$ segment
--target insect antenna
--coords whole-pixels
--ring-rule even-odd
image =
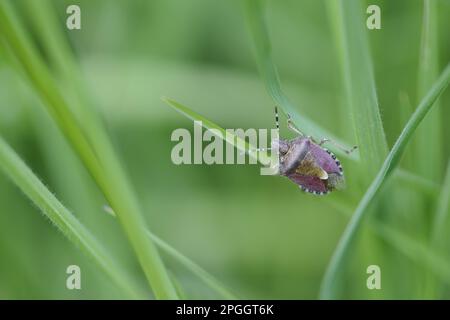
[[[280,130],[279,119],[278,108],[276,105],[274,110],[275,112],[275,119],[276,129],[278,133],[278,139],[281,139],[279,138],[280,134]],[[279,148],[279,147],[276,148],[277,158],[278,160],[280,156]]]
[[[279,132],[280,125],[279,127],[279,120],[278,109],[276,105],[275,108],[275,120],[276,128]]]

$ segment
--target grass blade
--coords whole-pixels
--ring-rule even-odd
[[[330,262],[324,277],[321,289],[320,298],[327,299],[335,298],[337,293],[336,290],[338,276],[341,276],[344,268],[344,263],[347,258],[351,245],[356,233],[360,226],[363,219],[367,215],[369,207],[374,201],[377,194],[390,175],[397,166],[405,149],[413,134],[423,119],[450,82],[450,64],[449,64],[421,102],[409,120],[389,153],[377,175],[369,187],[358,205],[339,242]]]
[[[49,56],[49,62],[54,70],[57,78],[63,80],[57,83],[66,96],[72,102],[69,106],[79,122],[86,123],[85,125],[93,127],[97,126],[101,126],[101,120],[96,109],[90,107],[92,104],[88,92],[83,84],[83,79],[80,70],[75,61],[75,59],[67,40],[59,25],[59,22],[54,9],[48,0],[43,0],[38,2],[27,0],[22,5],[27,13],[27,18],[31,21],[36,32],[36,36],[44,52]]]
[[[145,232],[145,224],[134,192],[107,136],[93,112],[87,113],[90,108],[84,107],[82,121],[72,113],[79,106],[73,106],[63,96],[42,60],[23,30],[11,6],[9,1],[0,1],[0,22],[1,34],[22,65],[32,85],[44,101],[45,105],[59,127],[71,144],[118,215],[119,220],[136,254],[149,283],[158,299],[176,299],[177,295],[156,248]]]
[[[26,10],[27,16],[32,23],[36,31],[36,35],[39,39],[42,45],[49,57],[49,61],[54,64],[56,71],[66,79],[72,79],[78,73],[77,68],[74,62],[73,56],[62,29],[59,25],[58,18],[54,13],[54,9],[48,0],[42,0],[38,2],[27,0],[20,5]]]
[[[436,101],[436,106],[430,113],[418,129],[417,135],[413,142],[413,152],[414,160],[411,167],[416,173],[433,181],[440,182],[442,177],[443,165],[443,153],[442,149],[443,141],[441,119],[442,115],[442,111],[439,107],[439,101]],[[438,22],[437,1],[423,0],[422,29],[418,67],[417,100],[420,100],[424,96],[438,76],[438,53],[439,49],[438,44]],[[429,273],[424,276],[424,296],[432,298],[437,296],[437,284],[436,279]],[[422,197],[422,203],[417,203],[424,208],[428,206],[426,202],[426,197]],[[427,224],[430,219],[425,215],[422,219],[422,224]],[[433,233],[430,238],[434,238]]]
[[[131,298],[145,298],[144,294],[139,288],[132,284],[133,280],[114,262],[104,248],[96,239],[56,198],[33,173],[27,166],[0,136],[0,167],[4,172],[43,213],[65,236],[86,254],[92,258],[98,265],[112,280],[121,290]]]
[[[266,23],[263,17],[263,6],[262,1],[256,0],[246,0],[246,10],[248,23],[254,43],[256,58],[260,74],[264,81],[269,94],[276,104],[280,106],[286,113],[290,114],[295,124],[307,134],[320,138],[330,138],[348,149],[352,147],[334,136],[329,132],[298,112],[296,108],[290,101],[282,90],[277,70],[273,62],[271,51],[271,46],[268,34]],[[338,148],[336,149],[330,146],[330,149],[344,157],[350,158],[354,160],[359,160],[358,152],[354,152],[349,155]]]
[[[418,129],[417,137],[414,140],[414,164],[415,172],[434,181],[441,181],[443,169],[442,136],[442,127],[441,122],[442,118],[441,109],[436,106]],[[424,96],[438,76],[438,16],[437,8],[438,2],[431,0],[424,0],[423,5],[423,14],[422,31],[420,52],[418,74],[418,84],[417,89],[418,95],[417,99],[419,100]],[[430,165],[430,159],[433,159],[433,165]],[[438,106],[439,101],[435,102]]]
[[[364,170],[366,178],[371,179],[380,167],[388,151],[387,144],[379,111],[372,65],[363,17],[361,1],[357,0],[332,0],[327,2],[334,33],[339,50],[346,93],[350,113],[355,131],[361,159],[365,165]]]

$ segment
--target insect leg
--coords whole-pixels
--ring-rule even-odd
[[[272,150],[272,148],[257,148],[253,149],[249,149],[248,152],[249,154],[253,152],[263,152]],[[240,155],[242,155],[246,153],[245,151],[240,151]]]
[[[250,153],[251,152],[260,152],[269,151],[273,148],[258,148],[254,149],[250,149],[248,152]]]
[[[320,147],[321,146],[325,143],[329,142],[333,144],[333,145],[337,147],[346,153],[349,154],[355,150],[357,149],[357,147],[356,145],[351,148],[352,149],[348,149],[332,140],[331,140],[327,138],[323,138],[319,143]]]
[[[288,113],[287,116],[287,125],[289,129],[301,136],[304,136],[304,132],[303,134],[295,125],[292,120],[290,115]]]

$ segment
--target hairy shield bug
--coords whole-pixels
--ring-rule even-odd
[[[356,145],[351,150],[346,150],[328,139],[323,139],[318,143],[311,136],[306,136],[299,130],[294,125],[288,114],[287,124],[289,128],[299,135],[299,136],[291,140],[279,139],[273,140],[271,144],[271,150],[278,150],[278,175],[285,176],[298,185],[303,191],[318,195],[324,195],[336,189],[343,189],[345,182],[342,166],[340,162],[334,154],[322,145],[327,142],[332,142],[338,147],[349,153],[356,149]],[[275,118],[277,130],[279,130],[278,112],[275,106]]]

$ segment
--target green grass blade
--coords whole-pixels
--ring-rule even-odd
[[[145,298],[143,292],[133,284],[133,280],[115,263],[100,243],[96,239],[56,198],[33,173],[27,166],[0,136],[0,167],[4,172],[43,213],[64,235],[80,249],[97,263],[103,272],[108,275],[115,284],[127,295],[131,298]]]
[[[440,182],[442,178],[443,164],[443,135],[441,122],[442,116],[442,111],[439,105],[439,101],[436,101],[436,106],[430,113],[418,129],[417,135],[413,142],[413,152],[414,160],[411,167],[418,174],[434,181]],[[418,68],[417,100],[419,100],[424,96],[438,76],[438,54],[439,50],[438,43],[438,22],[437,1],[423,0],[422,30]],[[425,296],[432,298],[436,297],[438,286],[437,282],[431,274],[426,274],[424,278],[425,283],[424,288]],[[422,223],[426,223],[428,219],[425,216]],[[427,205],[425,202],[421,204],[425,208]],[[434,238],[433,233],[430,238]],[[433,246],[433,239],[431,239],[432,244]]]
[[[370,180],[381,166],[388,150],[378,105],[372,64],[366,32],[363,11],[359,0],[332,0],[327,2],[334,33],[338,47],[347,99],[360,153],[360,157],[364,164],[365,177]]]
[[[73,55],[64,34],[57,17],[54,13],[54,9],[48,0],[40,0],[39,2],[31,0],[27,0],[20,4],[26,10],[27,16],[35,28],[36,34],[49,57],[49,61],[53,64],[58,73],[62,75],[66,79],[72,79],[78,72],[74,62]]]
[[[92,127],[92,132],[96,127],[101,126],[101,120],[95,108],[89,108],[92,104],[88,91],[83,84],[83,78],[80,71],[65,35],[60,27],[60,23],[54,9],[48,0],[34,1],[26,0],[22,5],[25,9],[27,13],[27,17],[31,22],[36,32],[36,36],[44,51],[48,56],[57,78],[62,80],[58,84],[65,96],[72,101],[69,106],[79,122],[83,122],[87,126]]]
[[[401,128],[405,125],[411,115],[414,111],[414,108],[410,100],[409,94],[405,91],[400,91],[398,95],[399,106],[398,127]],[[413,152],[407,152],[403,158],[401,165],[404,169],[410,170],[414,170],[414,145],[412,145],[411,148]],[[437,184],[435,181],[430,180],[430,182]],[[414,173],[418,176],[420,175]],[[424,178],[423,176],[420,177]]]
[[[421,102],[409,120],[389,153],[377,175],[359,203],[352,217],[339,242],[330,262],[324,277],[321,289],[320,297],[326,299],[336,298],[337,291],[337,281],[339,276],[342,276],[345,265],[344,263],[348,256],[352,242],[363,218],[368,214],[370,205],[374,202],[376,196],[388,177],[397,166],[405,149],[413,134],[423,119],[450,82],[450,63]]]
[[[189,299],[186,293],[178,280],[173,273],[169,271],[169,274],[176,291],[178,296],[180,300],[187,300]]]
[[[262,1],[256,0],[246,0],[246,6],[247,20],[254,43],[257,63],[261,76],[264,81],[269,94],[277,105],[279,105],[286,113],[290,114],[295,124],[308,135],[311,135],[317,138],[330,138],[343,146],[347,149],[351,149],[350,145],[340,140],[308,118],[298,112],[296,107],[290,101],[282,90],[277,70],[273,62],[271,50],[271,45],[268,34],[266,23],[263,16],[263,6]],[[358,152],[354,152],[349,155],[341,150],[330,147],[330,149],[344,157],[350,158],[354,160],[358,160]]]
[[[435,181],[441,181],[443,169],[442,128],[441,122],[442,118],[441,108],[437,107],[432,110],[418,130],[417,136],[414,140],[414,170],[419,174]],[[423,5],[423,14],[422,31],[420,52],[418,74],[418,84],[417,89],[418,95],[417,99],[420,100],[427,92],[437,78],[439,69],[438,62],[438,14],[437,10],[438,1],[430,0],[424,0]],[[429,165],[431,160],[434,165]],[[439,101],[435,102],[438,106]]]
[[[79,106],[72,106],[63,96],[42,60],[25,33],[9,2],[10,1],[0,1],[0,28],[2,36],[22,65],[32,85],[44,101],[47,108],[59,127],[80,157],[118,216],[120,222],[136,254],[149,283],[158,299],[176,299],[177,295],[156,248],[145,232],[145,224],[135,195],[105,131],[99,124],[93,112],[88,114],[89,108],[84,106],[82,122],[72,113]]]

